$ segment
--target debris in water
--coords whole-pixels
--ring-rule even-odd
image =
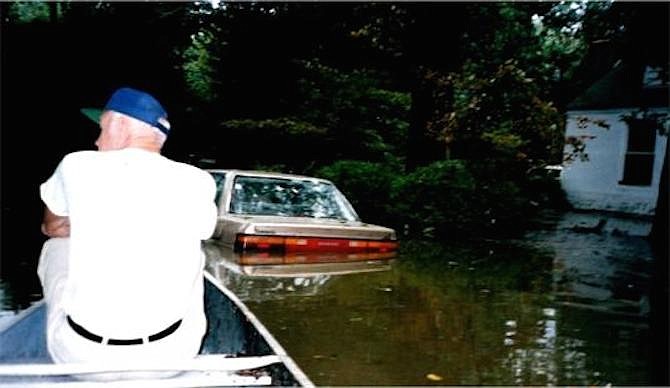
[[[505,326],[509,328],[516,328],[517,326],[517,324],[515,320],[509,320],[505,322]]]
[[[377,289],[384,292],[391,292],[394,290],[390,287],[378,287]]]
[[[443,379],[443,377],[439,375],[432,373],[430,373],[426,375],[426,377],[427,379],[433,381],[442,381]]]

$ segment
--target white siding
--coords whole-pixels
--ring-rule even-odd
[[[620,119],[622,115],[632,113],[636,109],[619,109],[617,110],[585,111],[568,111],[566,120],[566,136],[593,137],[584,139],[589,160],[585,161],[578,160],[565,164],[561,176],[561,183],[571,204],[576,208],[583,209],[603,210],[648,215],[654,214],[658,192],[660,176],[666,149],[667,135],[656,135],[654,166],[651,186],[632,186],[619,184],[623,177],[628,133],[628,125]],[[604,120],[610,125],[609,129],[602,128],[590,122],[583,128],[578,128],[578,118],[585,116],[592,120]],[[654,111],[669,112],[665,109]]]

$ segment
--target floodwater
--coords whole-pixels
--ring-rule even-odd
[[[390,261],[378,261],[356,265],[337,263],[325,265],[316,272],[266,275],[264,269],[237,266],[209,251],[208,270],[235,292],[253,311],[316,385],[651,385],[651,334],[649,324],[649,291],[652,263],[651,253],[645,239],[635,236],[646,234],[646,224],[606,217],[604,227],[598,217],[574,213],[555,217],[551,226],[529,233],[523,241],[493,241],[472,246],[411,242],[403,243],[402,253]],[[17,302],[7,303],[8,293],[0,292],[0,299],[5,298],[4,306],[15,306]],[[24,299],[35,295],[23,292]]]
[[[230,266],[225,260],[210,265],[210,270],[239,295],[317,385],[646,385],[650,385],[651,361],[649,314],[649,285],[652,257],[645,239],[631,235],[648,232],[648,224],[610,218],[604,227],[597,228],[600,217],[572,213],[558,217],[552,227],[530,233],[524,241],[491,242],[475,246],[440,246],[424,243],[406,243],[402,254],[386,265],[367,268],[374,271],[343,274],[319,274],[277,277],[243,274],[243,267]]]

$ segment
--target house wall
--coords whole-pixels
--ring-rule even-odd
[[[622,114],[630,114],[637,109],[613,109],[611,110],[585,111],[568,111],[566,116],[566,136],[581,137],[586,145],[585,151],[588,156],[588,161],[575,160],[564,164],[561,176],[561,183],[571,204],[578,209],[602,210],[647,215],[654,215],[658,193],[660,174],[665,156],[667,135],[656,135],[654,166],[651,186],[632,186],[619,184],[623,177],[628,135],[628,125],[620,119]],[[586,117],[592,120],[603,120],[611,126],[608,130],[590,122],[582,128],[578,125],[579,117]],[[652,112],[669,112],[669,109],[657,109]],[[571,148],[566,145],[566,152]]]

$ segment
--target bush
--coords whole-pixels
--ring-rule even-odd
[[[347,197],[358,212],[363,221],[393,227],[401,237],[437,239],[460,239],[513,236],[524,230],[540,207],[536,199],[538,193],[528,192],[529,187],[523,187],[502,173],[503,165],[490,162],[476,163],[459,160],[438,161],[407,174],[398,165],[348,160],[333,163],[316,171],[314,175],[331,180]],[[532,185],[537,188],[549,183],[545,180],[539,180]]]
[[[409,174],[400,176],[393,183],[390,202],[393,207],[393,212],[398,219],[407,226],[407,232],[412,236],[435,237],[441,237],[458,234],[469,228],[474,210],[471,201],[475,188],[475,180],[466,167],[463,161],[455,160],[435,162],[425,167],[421,167]]]
[[[331,180],[349,200],[356,210],[363,221],[367,222],[387,225],[393,223],[392,215],[389,211],[389,207],[393,205],[390,201],[390,192],[392,183],[398,175],[402,175],[402,171],[399,167],[395,168],[391,165],[384,163],[377,163],[349,160],[342,160],[321,168],[314,173],[315,176]]]

